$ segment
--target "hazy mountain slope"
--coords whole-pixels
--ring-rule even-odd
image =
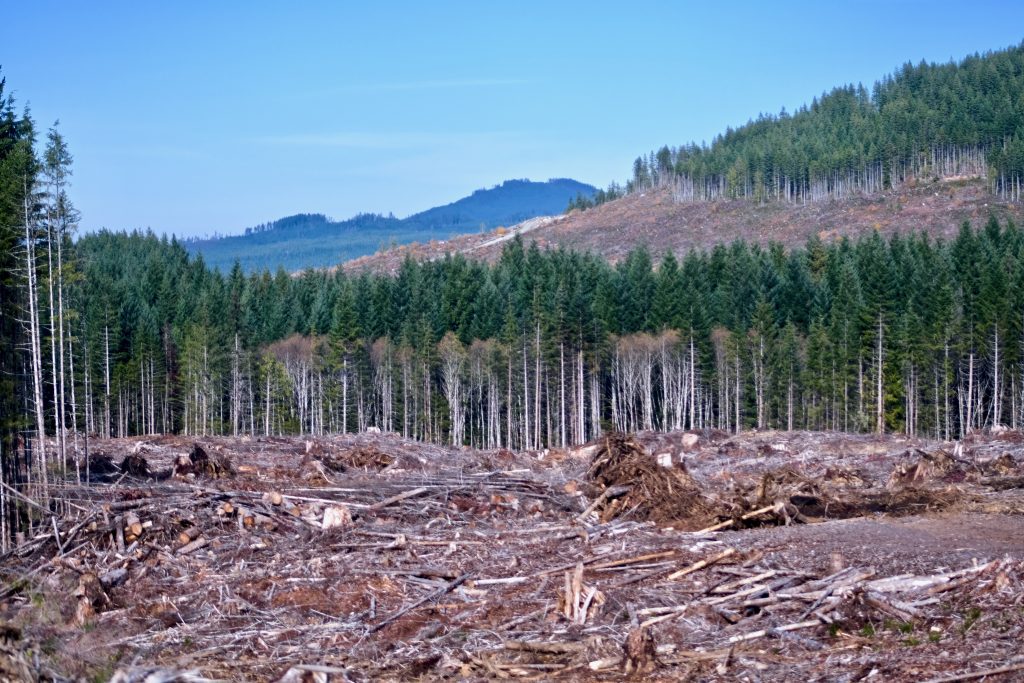
[[[583,212],[576,212],[547,221],[531,221],[521,239],[548,248],[560,247],[594,252],[615,261],[639,245],[646,245],[656,256],[670,250],[680,255],[691,249],[707,249],[741,239],[762,244],[777,242],[789,246],[801,245],[814,234],[827,241],[847,236],[853,237],[877,230],[885,236],[923,231],[935,237],[953,237],[965,220],[979,227],[992,215],[1024,224],[1024,206],[994,198],[981,179],[931,182],[875,196],[802,204],[779,202],[760,203],[743,199],[696,202],[678,202],[665,190],[634,194]],[[495,259],[516,230],[461,236],[443,243],[391,249],[344,264],[347,270],[393,271],[408,253],[418,259],[434,259],[449,253],[462,253],[472,258]]]
[[[537,183],[526,180],[510,180],[495,188],[487,190],[478,190],[469,196],[447,205],[430,209],[407,218],[404,222],[425,227],[451,228],[478,229],[482,226],[491,228],[518,223],[533,217],[563,213],[570,200],[578,195],[591,196],[595,191],[595,187],[570,179],[553,179],[545,183]]]
[[[511,225],[536,216],[562,212],[576,195],[592,196],[596,188],[570,179],[554,179],[547,182],[512,180],[490,189],[482,189],[455,202],[400,219],[372,214],[361,214],[345,221],[333,221],[321,214],[299,214],[248,230],[242,235],[188,241],[184,243],[191,253],[201,253],[207,264],[226,272],[237,259],[246,271],[283,267],[291,272],[310,267],[327,267],[374,252],[389,245],[445,239],[457,235]]]

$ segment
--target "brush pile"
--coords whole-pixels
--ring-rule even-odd
[[[700,487],[681,462],[663,466],[631,437],[620,433],[610,433],[601,438],[587,473],[587,480],[596,488],[599,495],[599,516],[602,523],[626,515],[639,520],[678,524],[680,528],[699,529],[713,516],[714,504],[703,495]]]

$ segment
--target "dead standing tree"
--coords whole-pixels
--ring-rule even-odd
[[[465,415],[463,401],[463,371],[466,360],[466,354],[463,345],[450,331],[442,339],[438,346],[438,351],[441,367],[442,387],[449,406],[451,421],[451,444],[456,446],[461,444],[464,432]]]

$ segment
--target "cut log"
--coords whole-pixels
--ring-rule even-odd
[[[576,517],[576,521],[583,521],[592,513],[605,502],[610,499],[622,496],[629,492],[632,487],[626,486],[611,486],[603,491],[586,509]]]
[[[201,535],[202,531],[198,526],[193,526],[185,529],[179,533],[178,538],[179,543],[183,545],[189,544]]]
[[[130,543],[140,537],[143,532],[143,525],[137,515],[130,511],[125,518],[125,540]]]
[[[731,637],[728,642],[732,644],[742,642],[758,639],[766,636],[773,632],[786,632],[814,627],[821,624],[820,620],[816,619],[807,621],[790,624],[775,628],[760,630],[745,634]]]
[[[739,519],[745,521],[770,512],[781,512],[783,507],[778,501],[774,504],[760,508],[742,515]],[[733,519],[729,519],[720,523],[713,525],[702,530],[696,533],[702,534],[716,531],[727,528],[735,524],[737,520]]]
[[[177,552],[180,555],[184,555],[189,554],[206,546],[210,542],[204,537],[200,537],[190,543],[178,549]]]
[[[540,653],[545,654],[564,654],[582,652],[586,650],[589,644],[587,641],[579,642],[555,642],[523,641],[511,640],[504,643],[505,649],[509,650]]]
[[[697,562],[668,576],[667,580],[673,581],[694,572],[698,571],[702,569],[734,555],[737,551],[733,548],[729,548],[721,553],[712,557]]]
[[[353,520],[350,512],[347,506],[341,505],[327,507],[324,511],[321,526],[324,530],[339,528],[348,528],[352,526]]]
[[[374,504],[369,507],[370,510],[378,510],[386,507],[398,502],[426,493],[429,489],[428,487],[421,487],[412,489],[386,499]]]

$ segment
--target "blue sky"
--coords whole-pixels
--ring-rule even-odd
[[[728,125],[739,125],[760,113],[792,109],[837,84],[873,81],[907,61],[941,61],[1020,43],[1024,36],[1024,2],[691,3],[677,2],[279,2],[35,2],[5,8],[0,70],[21,107],[27,103],[42,130],[58,119],[75,157],[73,199],[83,215],[82,228],[148,228],[181,236],[230,232],[296,212],[321,212],[340,219],[362,211],[408,215],[512,178],[571,177],[601,186],[627,177],[634,157],[664,144],[709,140]]]

